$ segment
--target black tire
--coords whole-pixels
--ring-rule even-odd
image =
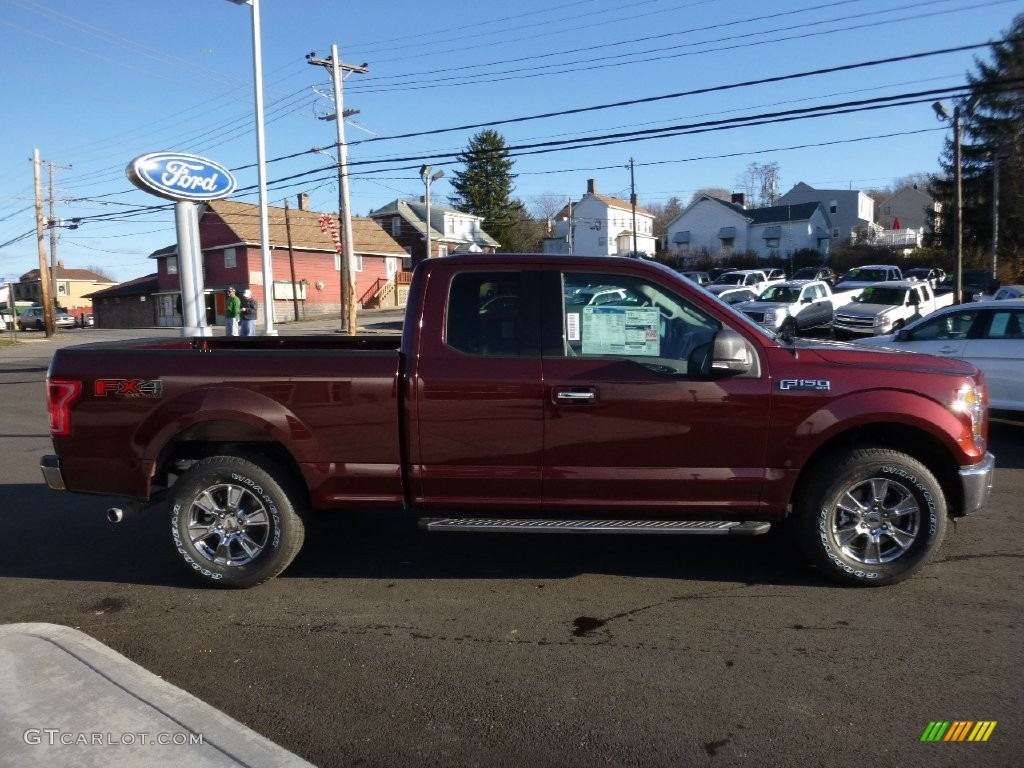
[[[931,472],[917,460],[898,451],[881,448],[861,448],[845,453],[833,454],[815,464],[794,505],[795,531],[798,542],[806,557],[828,577],[841,583],[860,586],[883,586],[901,581],[922,568],[940,546],[946,530],[947,510],[942,488]]]
[[[167,504],[174,547],[189,571],[205,583],[224,588],[250,588],[275,577],[290,564],[300,549],[304,539],[304,526],[296,508],[298,498],[290,482],[276,480],[272,473],[281,474],[271,465],[257,458],[224,455],[205,458],[194,465],[171,487]]]

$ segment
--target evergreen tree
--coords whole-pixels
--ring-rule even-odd
[[[976,72],[967,74],[972,94],[960,104],[961,123],[963,252],[965,267],[992,268],[994,170],[998,163],[999,201],[998,261],[1002,280],[1018,280],[1024,265],[1024,106],[1024,19],[1023,14],[1016,17],[1001,41],[992,45],[989,61],[976,61]],[[936,221],[936,232],[930,244],[940,246],[952,253],[955,247],[954,144],[950,136],[940,162],[944,176],[932,178],[928,191],[943,207]]]
[[[463,170],[454,172],[450,181],[454,193],[449,199],[450,204],[458,210],[483,217],[482,229],[500,242],[502,250],[514,250],[514,230],[521,221],[525,207],[520,200],[512,200],[513,182],[515,176],[512,172],[513,162],[509,157],[504,138],[497,131],[487,129],[472,137],[466,150],[460,153],[457,158],[464,166]]]

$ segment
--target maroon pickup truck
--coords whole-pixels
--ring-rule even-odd
[[[467,255],[430,260],[416,268],[402,337],[226,337],[98,343],[59,349],[48,370],[47,395],[54,452],[41,460],[49,487],[124,498],[110,518],[165,497],[172,543],[186,567],[209,584],[249,588],[286,569],[304,541],[303,516],[325,510],[405,509],[431,531],[598,532],[753,536],[786,519],[811,563],[837,581],[860,585],[891,584],[922,568],[940,545],[949,518],[968,515],[986,504],[995,461],[987,449],[987,394],[981,373],[968,363],[839,343],[777,337],[679,275],[658,265],[633,259],[515,255]]]

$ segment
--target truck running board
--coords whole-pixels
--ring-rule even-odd
[[[734,521],[718,521],[626,520],[519,519],[480,518],[426,518],[419,519],[419,527],[430,532],[509,532],[592,533],[718,535],[757,535],[769,532],[770,523],[755,521],[740,522]]]

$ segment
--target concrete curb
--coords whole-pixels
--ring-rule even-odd
[[[42,623],[0,624],[0,764],[14,766],[70,766],[106,768],[113,764],[143,768],[154,766],[293,768],[312,765],[260,735],[211,706],[158,677],[85,634],[69,627]]]

